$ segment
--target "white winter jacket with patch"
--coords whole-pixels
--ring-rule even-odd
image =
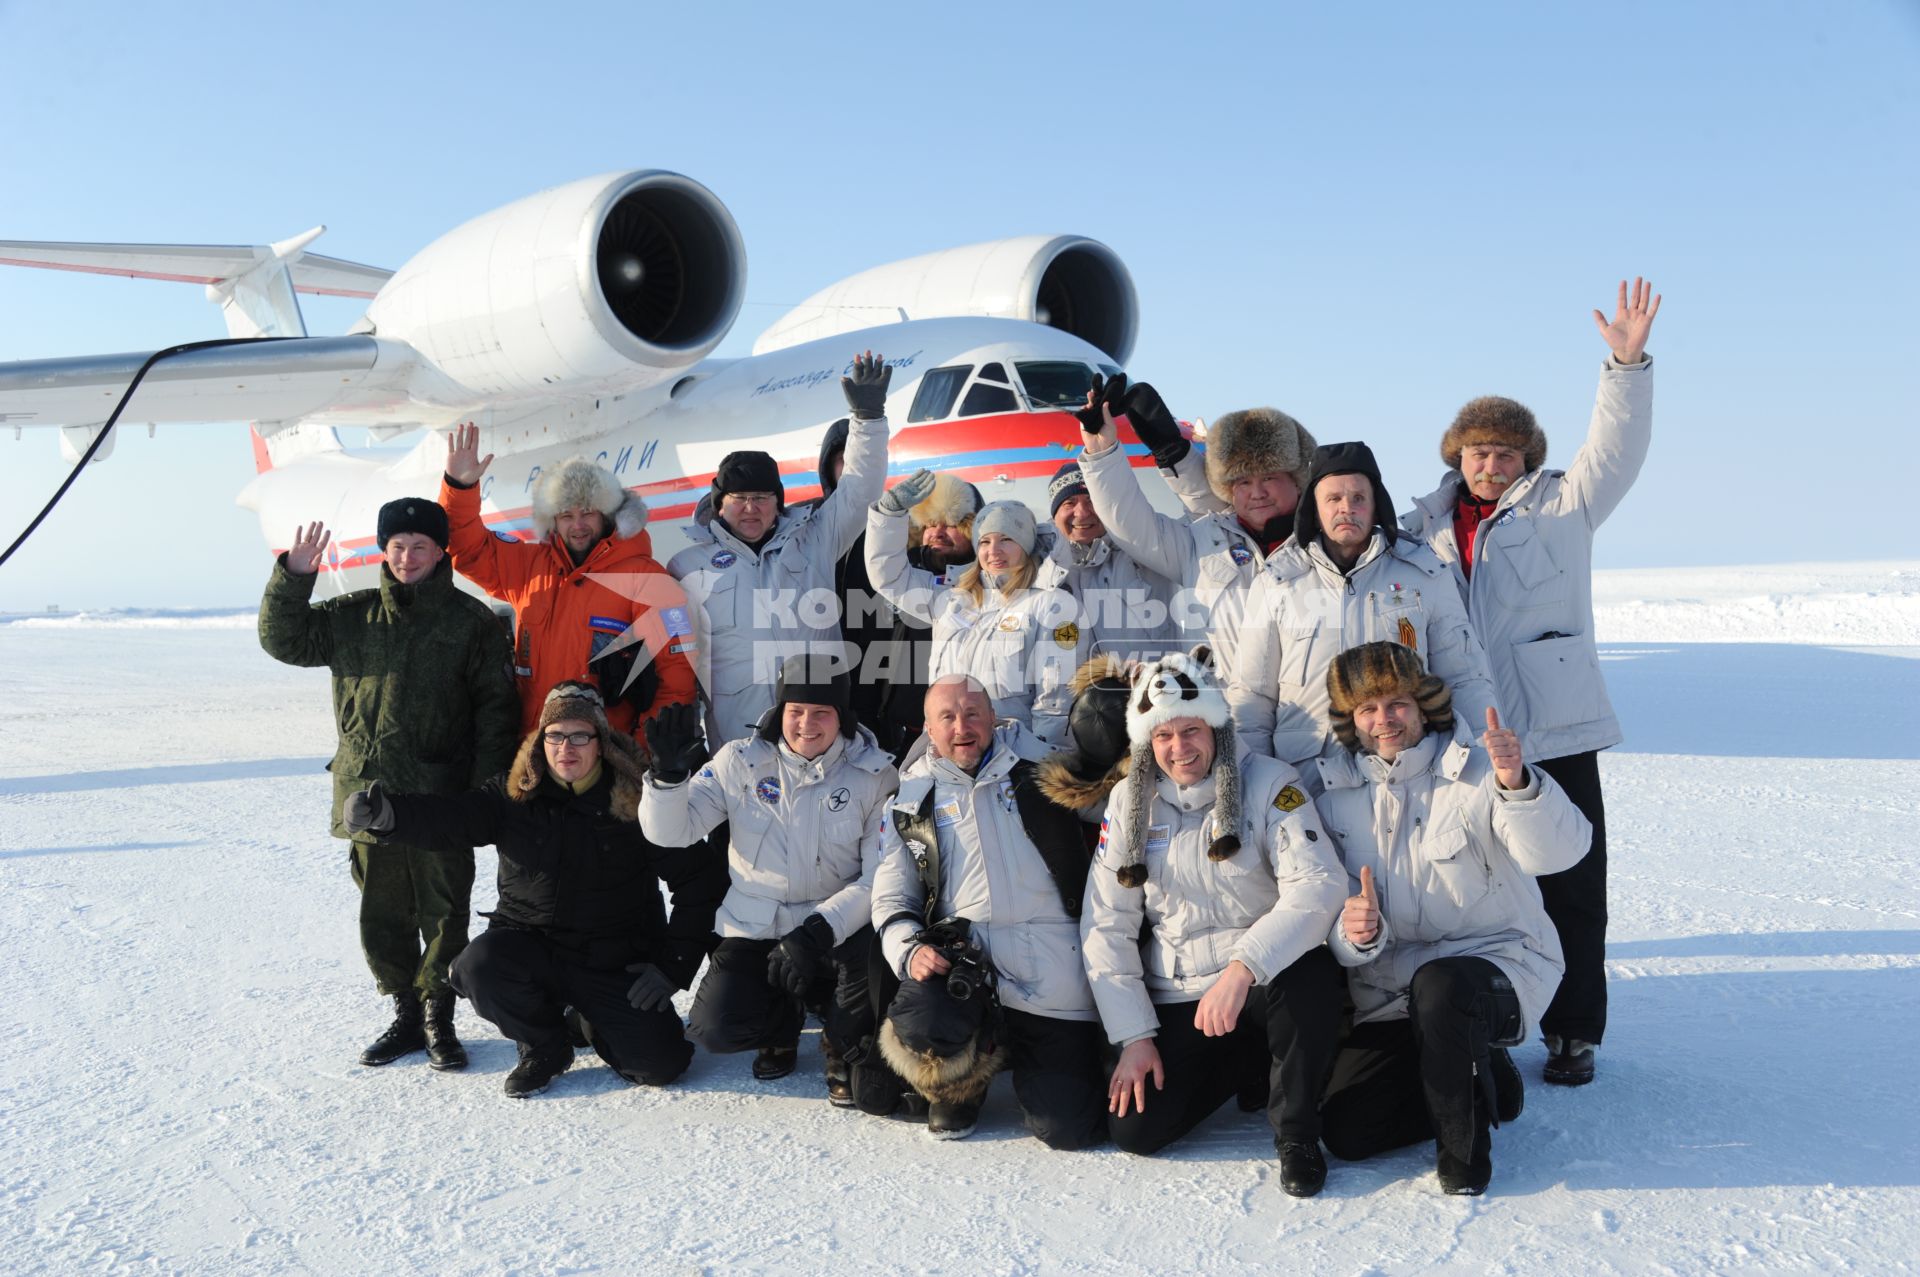
[[[975,776],[931,753],[924,736],[903,762],[900,792],[886,808],[882,830],[882,861],[874,880],[871,912],[887,963],[903,981],[918,922],[896,916],[905,914],[931,922],[959,915],[971,921],[971,934],[999,975],[999,995],[1004,1006],[1058,1019],[1093,1020],[1096,1014],[1081,953],[1079,922],[1065,911],[1058,887],[1021,821],[1010,777],[1015,763],[1044,759],[1050,749],[1018,723],[1002,721],[996,728],[993,748]],[[915,813],[930,790],[940,864],[939,898],[928,907],[914,860],[899,834],[900,812]]]
[[[1211,775],[1184,789],[1156,769],[1144,857],[1148,880],[1139,889],[1120,885],[1115,869],[1129,859],[1131,833],[1124,818],[1137,777],[1129,775],[1114,789],[1089,881],[1081,924],[1086,966],[1102,1022],[1111,1042],[1122,1045],[1157,1034],[1154,1005],[1198,1001],[1232,959],[1243,962],[1263,985],[1324,941],[1346,897],[1344,872],[1293,767],[1267,757],[1241,754],[1242,847],[1226,861],[1212,862],[1206,852],[1214,838],[1215,783]]]
[[[1421,966],[1440,957],[1475,956],[1494,962],[1514,984],[1530,1035],[1552,998],[1565,968],[1559,937],[1543,906],[1535,877],[1572,868],[1590,849],[1591,825],[1549,775],[1531,765],[1526,789],[1501,791],[1484,750],[1470,745],[1462,726],[1451,740],[1431,734],[1387,764],[1376,755],[1355,755],[1343,749],[1319,761],[1325,789],[1319,800],[1321,818],[1348,875],[1346,895],[1358,895],[1360,869],[1371,867],[1383,920],[1374,943],[1362,949],[1348,941],[1338,917],[1328,932],[1335,959],[1348,966],[1357,1022],[1406,1017],[1410,981]]]
[[[863,531],[865,507],[880,496],[886,475],[888,424],[884,418],[850,421],[844,472],[834,492],[813,506],[783,511],[769,539],[756,551],[733,535],[705,500],[685,532],[692,545],[671,557],[667,570],[683,584],[693,605],[697,646],[696,667],[708,696],[707,739],[717,745],[749,734],[772,703],[777,672],[784,657],[805,651],[844,652],[834,567]]]
[[[663,786],[649,774],[638,809],[642,834],[661,846],[688,846],[724,822],[729,824],[728,865],[732,884],[716,915],[716,931],[725,938],[779,939],[817,912],[830,924],[837,944],[869,923],[872,885],[880,856],[880,816],[899,779],[894,767],[869,730],[861,726],[853,739],[838,738],[817,760],[805,760],[784,745],[753,736],[726,743],[688,782]]]
[[[1249,747],[1306,768],[1331,742],[1327,674],[1335,657],[1346,649],[1376,640],[1397,641],[1416,650],[1429,671],[1448,683],[1459,720],[1480,727],[1494,698],[1484,652],[1473,632],[1451,573],[1424,544],[1405,536],[1390,546],[1379,530],[1350,573],[1342,575],[1318,540],[1305,551],[1291,542],[1272,555],[1249,593],[1236,662],[1226,691],[1237,729]]]
[[[1486,652],[1504,723],[1520,735],[1527,758],[1549,759],[1611,747],[1623,739],[1597,660],[1592,601],[1592,545],[1594,532],[1623,500],[1641,469],[1651,442],[1652,361],[1623,366],[1609,359],[1602,372],[1588,435],[1568,470],[1535,469],[1509,488],[1476,536],[1471,580],[1461,573],[1452,516],[1463,481],[1458,471],[1449,471],[1436,491],[1418,500],[1401,522],[1415,535],[1425,538],[1453,575]]]
[[[968,595],[931,573],[912,566],[907,556],[908,515],[881,510],[876,504],[867,517],[866,564],[875,589],[897,609],[931,627],[927,683],[950,674],[967,674],[981,681],[992,697],[996,716],[1021,721],[1045,741],[1065,746],[1072,675],[1091,653],[1091,638],[1072,596],[1061,590],[1032,586],[1011,599],[987,589],[977,608]]]

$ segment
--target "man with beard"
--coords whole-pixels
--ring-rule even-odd
[[[1592,535],[1627,496],[1650,447],[1652,374],[1645,346],[1661,299],[1637,278],[1630,294],[1623,279],[1612,323],[1597,309],[1593,317],[1612,353],[1603,368],[1587,439],[1566,471],[1546,469],[1547,441],[1532,412],[1510,398],[1480,397],[1463,407],[1441,442],[1447,472],[1437,490],[1419,500],[1401,522],[1451,567],[1486,649],[1500,705],[1530,758],[1560,784],[1593,827],[1592,849],[1577,866],[1538,881],[1566,954],[1566,974],[1540,1024],[1549,1049],[1546,1081],[1581,1086],[1594,1078],[1594,1054],[1605,1029],[1606,837],[1598,753],[1624,739],[1605,689],[1595,647],[1591,576]]]
[[[1229,508],[1183,521],[1156,512],[1141,491],[1125,450],[1117,446],[1116,418],[1125,414],[1138,434],[1141,426],[1126,411],[1146,403],[1137,384],[1120,405],[1114,404],[1110,386],[1097,387],[1082,415],[1084,451],[1081,464],[1091,502],[1113,544],[1142,567],[1184,586],[1176,598],[1173,619],[1185,644],[1207,641],[1220,668],[1230,670],[1248,588],[1265,561],[1288,540],[1314,439],[1295,419],[1269,407],[1226,413],[1212,427],[1205,456],[1207,479],[1214,495]],[[1155,442],[1156,461],[1165,449]],[[1090,419],[1098,408],[1098,430]]]

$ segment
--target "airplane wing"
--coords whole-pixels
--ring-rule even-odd
[[[414,400],[418,379],[434,377],[405,343],[363,335],[291,338],[192,351],[162,360],[148,373],[122,415],[126,422],[289,422],[303,419],[319,425],[382,425],[437,424],[456,415]],[[84,426],[104,423],[151,351],[0,363],[0,427]]]
[[[209,285],[241,277],[271,259],[282,246],[87,243],[0,240],[0,264]],[[288,254],[292,286],[298,293],[372,299],[393,271],[302,251]],[[322,227],[287,243],[309,242]]]

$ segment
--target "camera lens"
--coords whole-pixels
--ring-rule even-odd
[[[956,968],[948,975],[947,988],[950,995],[957,1000],[966,1000],[970,998],[974,988],[973,978],[961,969]]]

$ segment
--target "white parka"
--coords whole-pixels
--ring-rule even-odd
[[[1097,1017],[1081,953],[1079,922],[1065,911],[1057,885],[1022,824],[1010,777],[1016,762],[1042,760],[1050,749],[1015,721],[997,724],[992,749],[975,776],[933,754],[924,735],[902,764],[900,791],[884,812],[881,863],[873,885],[872,915],[888,965],[904,981],[918,922],[897,916],[905,914],[930,923],[958,915],[971,921],[971,934],[999,976],[999,999],[1008,1007],[1058,1019],[1091,1021]],[[931,789],[940,867],[939,898],[928,908],[916,866],[899,832],[901,813],[916,813]]]
[[[1232,959],[1243,962],[1262,986],[1324,941],[1346,898],[1345,875],[1294,768],[1270,758],[1243,753],[1240,758],[1242,810],[1241,848],[1231,857],[1215,863],[1206,854],[1214,838],[1215,783],[1212,774],[1184,789],[1156,768],[1144,856],[1147,880],[1140,888],[1122,886],[1115,871],[1130,859],[1131,832],[1124,817],[1137,776],[1129,775],[1114,788],[1090,876],[1081,926],[1086,966],[1103,1025],[1112,1043],[1123,1045],[1157,1034],[1154,1005],[1198,1001]]]
[[[1414,648],[1429,671],[1449,684],[1457,717],[1464,723],[1484,725],[1486,709],[1495,703],[1485,654],[1473,632],[1451,573],[1424,544],[1405,536],[1390,545],[1378,529],[1350,573],[1342,574],[1318,539],[1306,551],[1291,542],[1272,555],[1249,593],[1240,641],[1227,692],[1237,729],[1249,747],[1306,768],[1331,742],[1327,673],[1338,653],[1367,642],[1389,639]]]
[[[685,532],[691,544],[671,558],[667,569],[687,590],[695,615],[696,667],[708,696],[707,735],[715,744],[747,736],[773,702],[777,671],[784,657],[806,651],[843,652],[835,566],[862,533],[865,509],[883,491],[887,462],[888,424],[884,418],[850,421],[844,471],[834,492],[810,507],[785,509],[767,540],[756,551],[734,536],[719,519],[711,502],[704,500]]]
[[[1510,487],[1475,535],[1475,560],[1470,581],[1460,570],[1452,515],[1464,481],[1458,470],[1449,471],[1436,491],[1419,499],[1401,521],[1410,532],[1427,540],[1454,577],[1487,656],[1504,724],[1520,735],[1527,758],[1549,759],[1611,747],[1623,739],[1597,660],[1592,601],[1592,535],[1627,495],[1651,446],[1652,360],[1625,366],[1609,360],[1602,371],[1588,436],[1568,470],[1535,469]]]
[[[1073,597],[1062,590],[1032,586],[1010,599],[989,588],[977,608],[968,595],[936,575],[912,566],[907,557],[908,516],[874,506],[867,517],[866,564],[874,588],[896,609],[930,627],[927,683],[951,674],[971,675],[987,688],[997,716],[1021,721],[1048,743],[1065,746],[1073,674],[1090,655],[1092,640]]]
[[[1090,635],[1095,655],[1153,658],[1181,642],[1181,629],[1173,620],[1173,601],[1179,588],[1171,579],[1143,567],[1107,536],[1086,545],[1077,545],[1055,532],[1038,547],[1040,555],[1035,586],[1065,591],[1076,601],[1081,629]]]
[[[1211,643],[1219,670],[1230,669],[1248,589],[1266,559],[1259,542],[1244,530],[1229,509],[1184,521],[1161,514],[1146,499],[1123,447],[1116,446],[1099,453],[1084,453],[1079,461],[1095,511],[1106,526],[1109,539],[1144,568],[1178,583],[1173,616],[1182,644]],[[1197,466],[1200,454],[1195,452],[1188,464]]]
[[[1555,782],[1537,767],[1528,767],[1528,786],[1515,792],[1500,789],[1485,751],[1470,744],[1462,724],[1451,739],[1430,734],[1391,762],[1339,749],[1318,762],[1324,785],[1319,811],[1347,873],[1347,895],[1359,895],[1359,870],[1371,867],[1382,918],[1381,931],[1365,949],[1350,943],[1338,918],[1329,930],[1329,947],[1349,973],[1356,1023],[1406,1017],[1408,988],[1419,967],[1442,957],[1473,956],[1491,960],[1513,982],[1530,1035],[1562,979],[1564,961],[1558,934],[1544,909],[1535,877],[1569,869],[1588,852],[1592,827]]]
[[[840,736],[818,759],[805,760],[785,745],[753,736],[726,743],[689,781],[664,786],[649,773],[639,806],[639,823],[645,837],[663,846],[689,846],[726,821],[729,827],[728,865],[732,884],[716,915],[715,928],[722,937],[765,940],[781,938],[817,912],[829,923],[838,944],[869,923],[872,885],[880,857],[880,816],[899,779],[893,765],[868,729],[860,726],[851,740]]]

